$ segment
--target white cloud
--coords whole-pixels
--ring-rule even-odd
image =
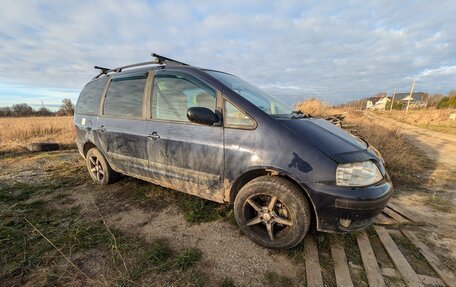
[[[358,1],[348,3],[337,1],[321,2],[283,1],[272,2],[218,1],[164,1],[150,3],[146,1],[99,1],[4,1],[0,16],[0,82],[24,85],[27,89],[64,90],[78,90],[95,74],[94,65],[111,67],[150,59],[150,52],[156,52],[199,66],[224,70],[238,75],[281,97],[289,97],[288,102],[304,97],[316,96],[334,102],[340,102],[385,91],[391,92],[395,86],[408,86],[413,78],[417,76],[417,88],[430,92],[445,92],[455,87],[456,72],[453,68],[432,77],[426,77],[426,72],[456,64],[456,2],[439,0],[439,4],[427,1],[409,1],[405,2],[383,1],[370,2]],[[0,105],[5,97],[0,94]]]

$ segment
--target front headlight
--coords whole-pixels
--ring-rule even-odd
[[[380,171],[373,161],[365,161],[363,162],[358,162],[342,164],[339,164],[336,171],[336,184],[340,186],[365,186],[373,184],[382,181],[383,177]]]

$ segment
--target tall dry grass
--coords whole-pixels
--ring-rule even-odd
[[[394,182],[400,184],[407,185],[411,183],[422,184],[426,182],[426,177],[422,175],[426,174],[428,168],[432,168],[433,163],[428,159],[414,146],[407,142],[405,136],[398,127],[390,126],[384,126],[377,123],[372,119],[366,117],[362,111],[350,108],[340,108],[334,109],[317,102],[318,100],[313,99],[308,101],[305,101],[296,105],[301,111],[309,113],[313,111],[313,116],[322,117],[346,112],[346,118],[344,122],[356,125],[356,134],[367,140],[373,146],[379,150],[383,157],[386,163],[388,171]]]
[[[422,110],[411,110],[407,112],[400,110],[386,111],[378,112],[380,115],[405,123],[438,131],[456,134],[456,120],[450,120],[450,114],[456,114],[456,109],[424,109]]]
[[[329,110],[328,106],[319,100],[315,98],[310,98],[296,104],[295,107],[296,109],[313,116],[315,115],[318,116],[325,116],[328,114]]]
[[[0,118],[0,152],[16,151],[24,148],[27,144],[35,142],[56,142],[65,145],[73,144],[75,140],[75,135],[73,127],[73,116],[66,116],[64,117],[32,117],[10,118]]]

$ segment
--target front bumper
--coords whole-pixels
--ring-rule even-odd
[[[329,185],[317,184],[313,186],[307,186],[315,209],[317,230],[328,232],[345,232],[362,230],[372,224],[375,217],[382,212],[391,196],[393,191],[393,187],[389,178],[377,184],[365,187],[344,187]],[[351,223],[342,225],[340,220]]]

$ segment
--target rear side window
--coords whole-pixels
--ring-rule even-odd
[[[147,74],[143,74],[139,75],[132,75],[125,77],[113,78],[108,89],[104,103],[104,115],[111,116],[138,118],[142,117],[144,92]]]
[[[205,107],[215,112],[216,102],[216,91],[197,79],[188,75],[178,73],[174,74],[157,72],[156,76],[155,76],[151,106],[152,118],[157,119],[188,122],[187,115],[187,109],[191,107]]]
[[[87,84],[81,92],[78,99],[76,106],[76,113],[83,114],[91,114],[95,115],[98,114],[99,105],[100,99],[102,95],[107,81],[106,77],[91,82]]]

